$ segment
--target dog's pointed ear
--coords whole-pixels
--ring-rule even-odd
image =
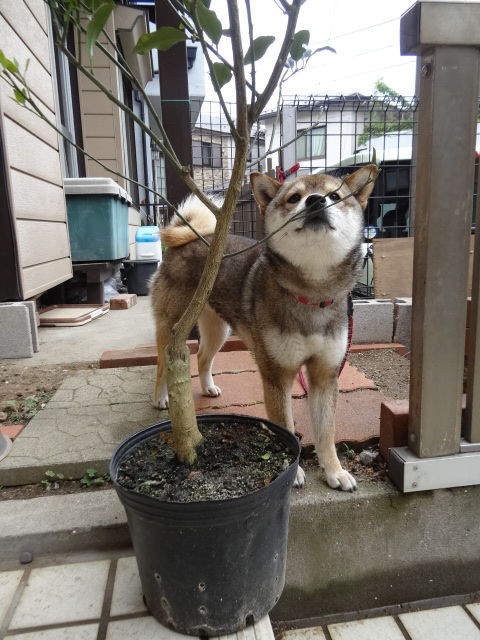
[[[252,191],[261,213],[263,214],[268,205],[275,196],[281,186],[281,183],[270,177],[268,175],[257,172],[253,172],[250,176]]]
[[[374,164],[370,164],[361,168],[355,172],[349,175],[345,178],[345,182],[349,188],[351,192],[356,198],[360,204],[363,210],[366,208],[368,199],[372,192],[375,184],[375,181],[380,171],[379,167]]]

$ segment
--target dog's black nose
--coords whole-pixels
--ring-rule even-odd
[[[322,207],[324,206],[326,202],[326,198],[323,196],[319,194],[312,194],[306,199],[305,203],[307,207]]]

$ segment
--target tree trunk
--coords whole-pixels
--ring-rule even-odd
[[[192,465],[196,459],[196,448],[203,439],[197,424],[191,385],[190,360],[189,348],[184,344],[182,353],[175,352],[167,346],[164,353],[169,395],[169,410],[172,427],[175,453],[180,462]]]

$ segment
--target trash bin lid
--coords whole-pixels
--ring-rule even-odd
[[[160,231],[158,226],[142,226],[137,229],[135,238],[136,242],[158,242],[160,238]]]
[[[131,196],[111,178],[99,177],[87,177],[85,178],[64,178],[64,191],[66,195],[110,195],[115,196],[131,204],[132,200]]]

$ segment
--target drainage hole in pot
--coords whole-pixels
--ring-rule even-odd
[[[206,589],[206,584],[204,582],[200,582],[198,585],[198,589],[200,592],[204,592]]]
[[[157,582],[161,582],[161,576],[158,572],[154,573],[154,577]]]
[[[275,562],[277,559],[278,561],[278,553],[275,553],[273,558]]]
[[[249,614],[246,618],[246,626],[249,626],[254,624],[255,623],[254,616],[253,614]]]
[[[207,614],[207,608],[203,605],[198,608],[199,613],[204,616]]]

